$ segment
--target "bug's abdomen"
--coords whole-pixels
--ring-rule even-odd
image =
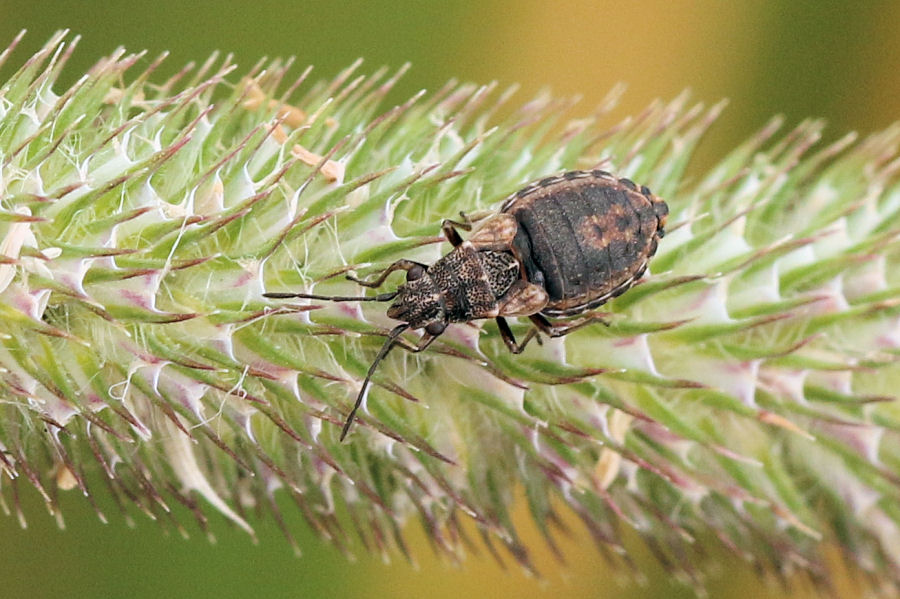
[[[627,289],[643,273],[649,258],[655,251],[667,214],[667,206],[646,189],[599,171],[576,171],[556,178],[546,179],[521,191],[504,206],[504,211],[515,215],[519,228],[513,245],[530,281],[544,286],[551,299],[543,313],[552,316],[571,314],[597,306]]]

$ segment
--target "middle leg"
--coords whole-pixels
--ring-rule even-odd
[[[461,211],[460,215],[463,220],[460,222],[448,219],[442,220],[442,231],[446,239],[450,242],[453,247],[457,247],[464,242],[456,228],[466,231],[471,231],[474,223],[483,220],[494,213],[487,211],[480,212],[470,215]]]
[[[600,313],[590,314],[563,324],[554,324],[537,312],[528,316],[530,320],[534,323],[535,327],[530,329],[521,343],[517,342],[514,335],[505,318],[499,315],[496,319],[501,337],[509,350],[515,354],[522,353],[529,342],[534,339],[541,345],[541,338],[538,332],[542,332],[552,338],[560,337],[581,328],[597,322],[609,326],[608,322],[602,318],[606,314]]]
[[[521,344],[517,342],[505,318],[497,316],[496,320],[502,339],[511,353],[516,354],[520,354],[531,340],[537,336],[537,328],[531,328],[526,335]],[[538,341],[540,344],[540,338],[538,337]]]

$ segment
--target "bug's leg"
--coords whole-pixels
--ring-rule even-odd
[[[490,211],[480,211],[470,215],[462,211],[459,213],[462,220],[461,222],[445,218],[442,222],[442,231],[446,239],[455,247],[459,246],[463,241],[456,228],[466,231],[471,231],[473,227],[474,223],[481,221],[495,214]]]
[[[434,321],[424,327],[423,335],[415,347],[407,343],[401,339],[398,339],[398,342],[402,343],[401,347],[406,350],[415,353],[423,351],[438,337],[443,333],[447,326],[447,322],[438,321]]]
[[[515,354],[521,353],[525,348],[532,338],[535,338],[537,334],[537,329],[533,328],[529,330],[521,344],[517,342],[505,318],[497,316],[496,320],[501,336],[509,351]],[[540,342],[540,338],[537,336],[538,342]]]
[[[606,314],[600,313],[594,313],[560,324],[553,324],[545,317],[540,314],[533,314],[529,316],[530,319],[540,331],[552,338],[563,336],[581,328],[597,322],[609,326],[609,322],[602,317]]]
[[[458,212],[463,220],[470,225],[478,222],[496,214],[496,211],[492,210],[481,210],[471,213],[467,213],[463,211]]]
[[[502,338],[508,349],[515,354],[521,353],[533,337],[540,343],[540,338],[537,334],[537,329],[531,328],[521,343],[517,343],[515,338],[504,316],[532,316],[545,307],[548,301],[547,291],[542,286],[520,280],[513,284],[507,292],[498,302],[498,310],[499,314],[496,319]]]
[[[444,219],[441,226],[444,237],[450,242],[453,247],[457,247],[463,243],[463,240],[456,228],[459,228],[467,231],[471,229],[471,224],[465,223],[461,223],[448,219]]]
[[[490,210],[484,210],[469,214],[461,210],[459,214],[462,220],[461,222],[448,219],[442,220],[443,224],[448,224],[462,229],[466,231],[470,231],[475,223],[479,222],[495,214],[495,212]]]
[[[426,333],[422,336],[417,344],[413,345],[399,338],[395,343],[395,345],[411,353],[418,353],[423,351],[430,346],[430,345],[438,336]]]
[[[359,279],[351,275],[347,275],[346,278],[359,284],[366,287],[375,288],[380,287],[391,273],[398,270],[404,270],[408,272],[416,267],[420,267],[425,268],[425,266],[413,261],[405,259],[400,259],[393,263],[378,275],[374,280],[368,281]]]

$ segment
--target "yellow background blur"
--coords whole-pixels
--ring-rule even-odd
[[[522,83],[521,101],[545,86],[559,94],[584,96],[580,107],[586,114],[617,81],[629,86],[617,115],[637,112],[655,97],[670,98],[688,86],[696,99],[710,104],[726,96],[731,103],[703,146],[697,164],[706,166],[780,112],[793,124],[808,116],[826,117],[830,139],[854,129],[865,134],[883,128],[900,116],[900,4],[783,1],[619,2],[498,0],[365,2],[361,1],[211,1],[157,0],[149,3],[0,0],[0,46],[5,46],[20,28],[30,31],[11,63],[18,65],[57,29],[67,27],[84,37],[70,65],[67,82],[116,46],[172,52],[161,77],[191,60],[203,60],[215,49],[233,53],[246,68],[263,56],[297,56],[299,65],[314,64],[319,77],[330,77],[358,57],[365,58],[364,72],[409,61],[414,65],[398,87],[397,99],[423,88],[434,90],[451,77],[479,82]],[[647,556],[637,555],[648,585],[636,586],[625,572],[611,573],[586,535],[573,521],[573,537],[561,544],[568,564],[560,566],[549,554],[536,534],[529,534],[543,581],[525,577],[514,565],[503,571],[486,554],[470,556],[462,569],[445,565],[435,558],[414,524],[410,532],[418,562],[417,570],[396,556],[391,565],[364,554],[352,563],[307,533],[297,535],[304,557],[296,559],[271,518],[255,518],[260,544],[214,519],[217,542],[212,546],[194,526],[189,540],[162,533],[160,527],[138,514],[131,529],[113,505],[102,505],[111,522],[105,526],[75,492],[63,499],[67,528],[61,532],[33,492],[24,489],[22,500],[30,526],[22,531],[15,517],[0,517],[0,598],[15,597],[505,597],[691,597],[691,591],[675,584]],[[790,593],[761,584],[750,568],[728,555],[709,587],[711,597],[749,597],[816,596],[801,584]],[[299,515],[286,510],[289,529],[304,530]],[[838,595],[854,597],[853,584],[844,577]],[[524,529],[532,531],[522,511]]]

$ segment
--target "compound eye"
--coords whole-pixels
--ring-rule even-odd
[[[425,328],[425,332],[430,335],[435,337],[441,335],[445,329],[447,325],[445,323],[436,321],[428,324]]]
[[[425,273],[425,268],[421,265],[417,264],[411,268],[407,272],[407,281],[414,281],[421,278]]]

